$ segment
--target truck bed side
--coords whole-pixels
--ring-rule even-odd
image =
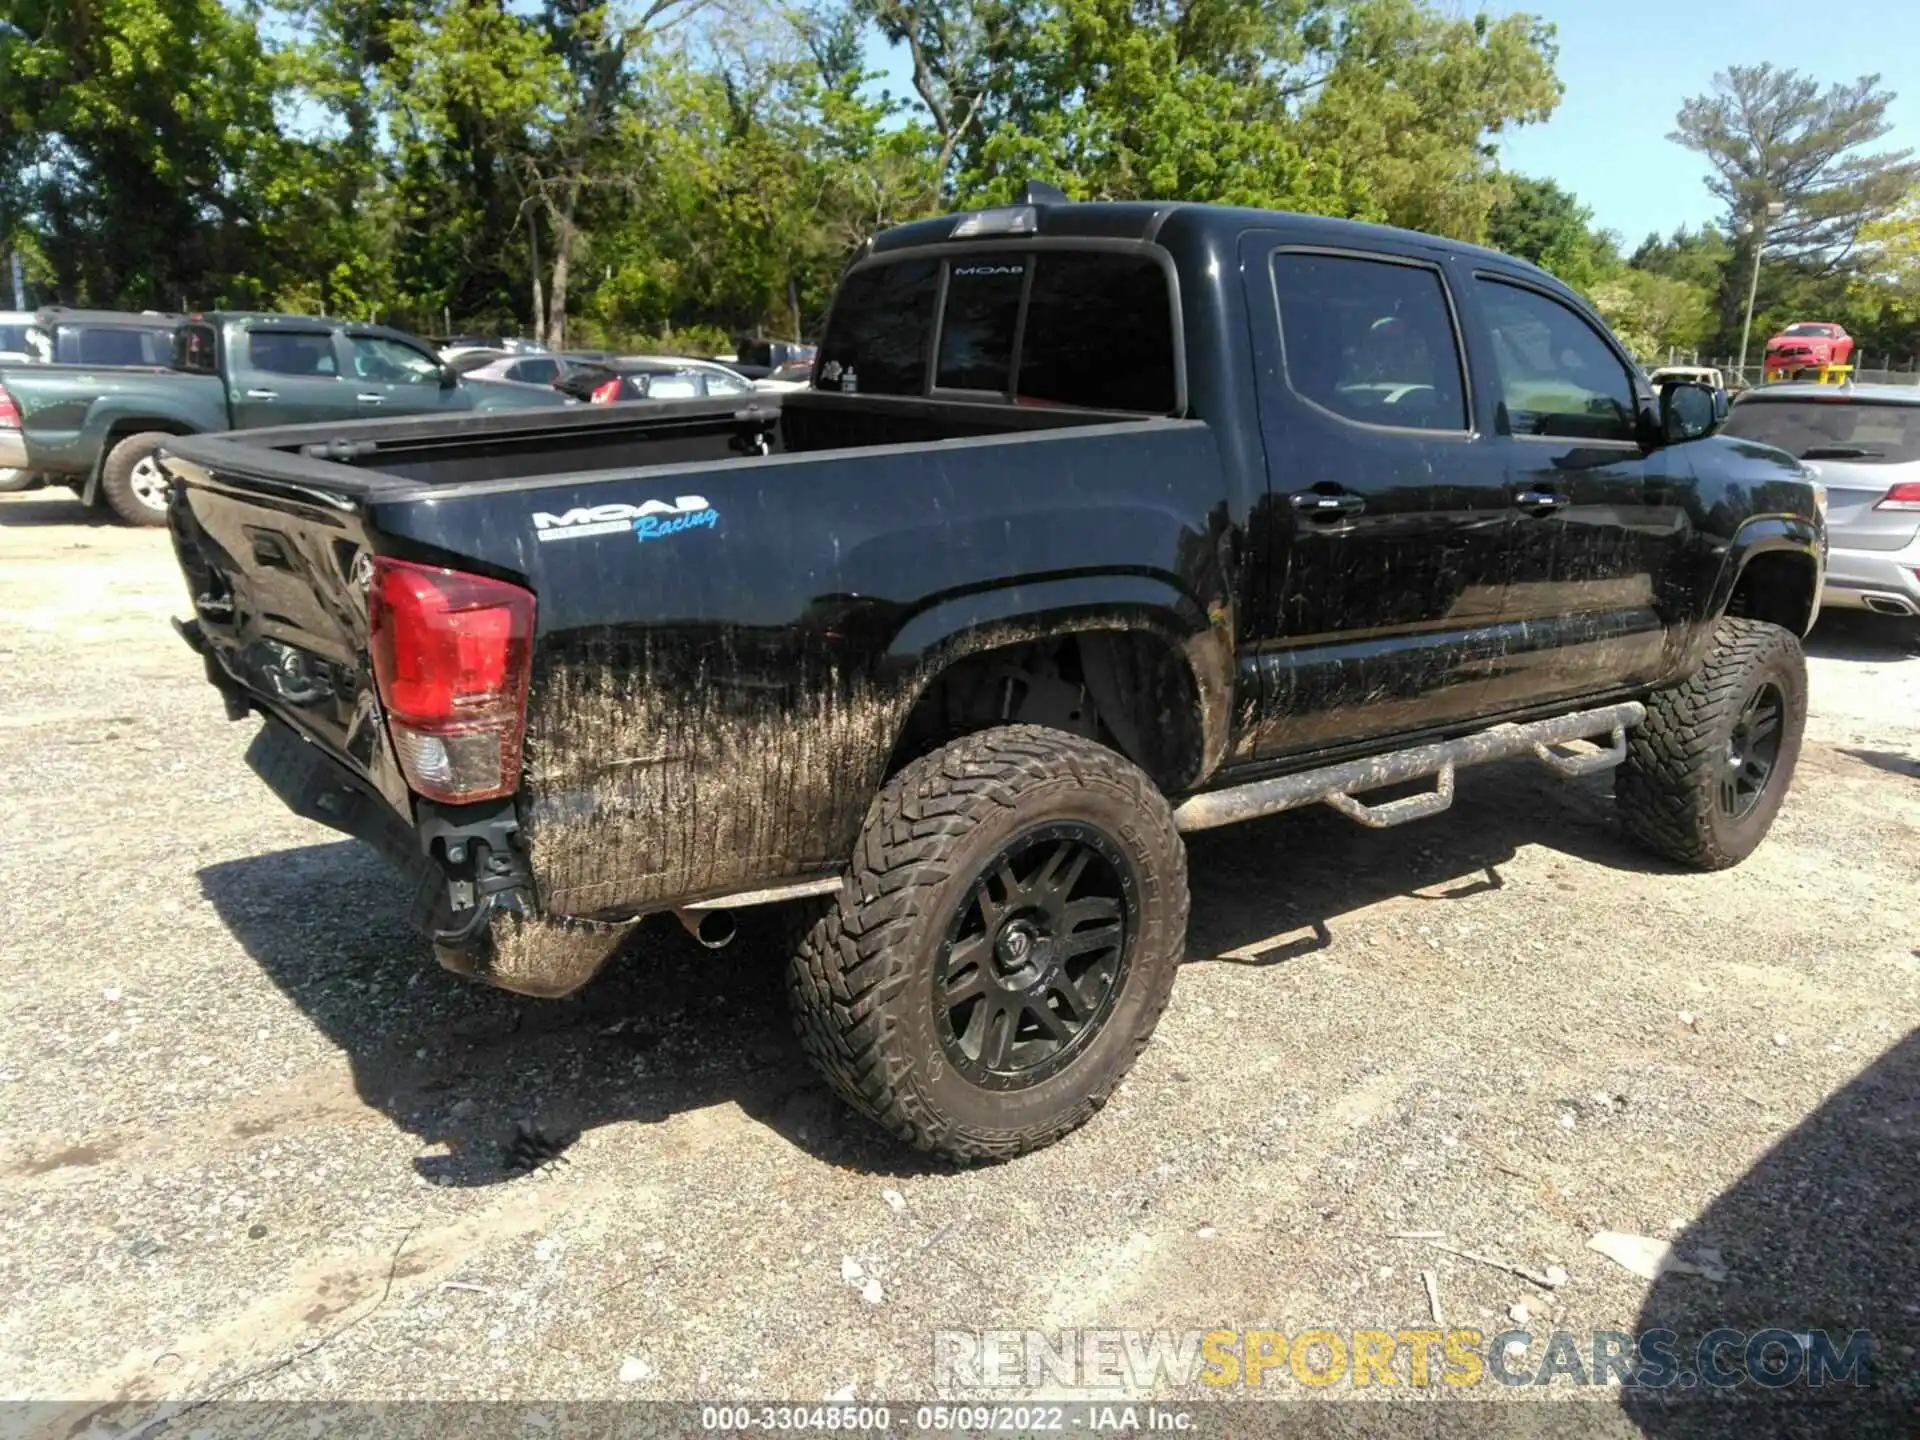
[[[549,914],[610,919],[841,865],[913,706],[934,674],[958,655],[1061,628],[1153,630],[1214,681],[1200,684],[1224,730],[1232,611],[1214,515],[1223,487],[1213,436],[1203,423],[872,402],[800,405],[765,454],[435,484],[286,452],[286,434],[272,437],[274,462],[231,441],[187,441],[169,464],[188,481],[176,528],[188,569],[210,579],[215,615],[201,614],[226,673],[404,807],[405,792],[377,734],[353,573],[363,551],[436,561],[525,584],[538,600],[521,815],[540,907]],[[723,452],[754,426],[729,414],[713,433],[698,434],[692,405],[654,414],[655,434],[623,442],[636,460],[665,447]],[[382,465],[444,476],[463,470],[452,440],[389,441]],[[293,650],[297,680],[317,661],[327,674],[325,712],[274,693],[273,645]],[[541,419],[554,453],[604,461],[605,418]],[[789,447],[864,435],[903,441],[830,450]],[[1024,429],[926,442],[939,417],[956,429]],[[401,431],[332,435],[338,455]],[[508,435],[502,416],[463,421],[470,434]]]
[[[225,387],[220,378],[155,367],[107,367],[80,365],[22,365],[0,367],[0,382],[18,405],[30,468],[59,474],[88,475],[96,468],[108,437],[151,429],[183,434],[225,429],[229,423]]]

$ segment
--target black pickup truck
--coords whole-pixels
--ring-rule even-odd
[[[959,1157],[1003,1157],[1050,1142],[1093,1113],[1151,1034],[1182,956],[1189,901],[1181,833],[1318,801],[1377,826],[1443,810],[1459,766],[1520,753],[1571,774],[1612,767],[1626,830],[1664,857],[1706,869],[1737,863],[1763,839],[1790,781],[1806,715],[1800,636],[1814,622],[1824,565],[1823,496],[1799,464],[1774,448],[1715,435],[1725,397],[1681,383],[1656,394],[1590,309],[1540,270],[1480,248],[1343,221],[1193,205],[1032,203],[915,223],[879,236],[847,271],[807,391],[734,400],[328,425],[169,441],[170,523],[195,613],[182,627],[235,718],[263,714],[253,764],[295,810],[372,841],[417,878],[417,915],[447,966],[527,994],[562,995],[588,982],[640,916],[672,910],[708,944],[725,943],[740,906],[798,901],[789,986],[802,1043],[841,1095],[906,1139]],[[1427,777],[1432,790],[1387,801],[1366,792]]]

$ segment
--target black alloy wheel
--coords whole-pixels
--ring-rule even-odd
[[[941,1048],[955,1071],[977,1086],[1002,1091],[1031,1087],[1059,1071],[1090,1043],[1108,1019],[1126,974],[1138,925],[1134,897],[1138,891],[1127,859],[1107,837],[1086,824],[1063,821],[1021,834],[987,862],[953,914],[933,976],[932,998]]]
[[[1759,802],[1777,765],[1781,744],[1786,701],[1778,685],[1767,681],[1754,688],[1736,718],[1726,748],[1726,770],[1716,796],[1721,813],[1736,820],[1747,815]]]

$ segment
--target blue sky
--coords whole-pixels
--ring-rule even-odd
[[[1503,163],[1512,171],[1555,178],[1593,210],[1598,225],[1618,232],[1629,251],[1647,234],[1715,219],[1718,208],[1703,186],[1706,167],[1700,158],[1666,139],[1683,98],[1709,91],[1714,74],[1731,64],[1772,63],[1811,75],[1825,84],[1878,72],[1885,87],[1902,92],[1889,113],[1895,127],[1879,148],[1920,148],[1920,0],[1859,0],[1847,5],[1828,0],[1535,0],[1520,4],[1486,0],[1486,4],[1447,3],[1461,12],[1527,10],[1557,25],[1564,98],[1550,122],[1513,131],[1502,140]],[[897,94],[911,94],[904,50],[890,54],[875,40],[868,63],[888,71],[885,84]]]

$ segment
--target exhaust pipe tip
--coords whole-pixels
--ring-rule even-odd
[[[737,925],[732,911],[727,909],[677,909],[673,913],[686,930],[704,947],[710,950],[723,949],[733,941],[737,933]]]
[[[1863,605],[1870,611],[1877,614],[1903,617],[1911,617],[1918,613],[1912,603],[1901,597],[1881,595],[1868,595],[1863,597]]]

